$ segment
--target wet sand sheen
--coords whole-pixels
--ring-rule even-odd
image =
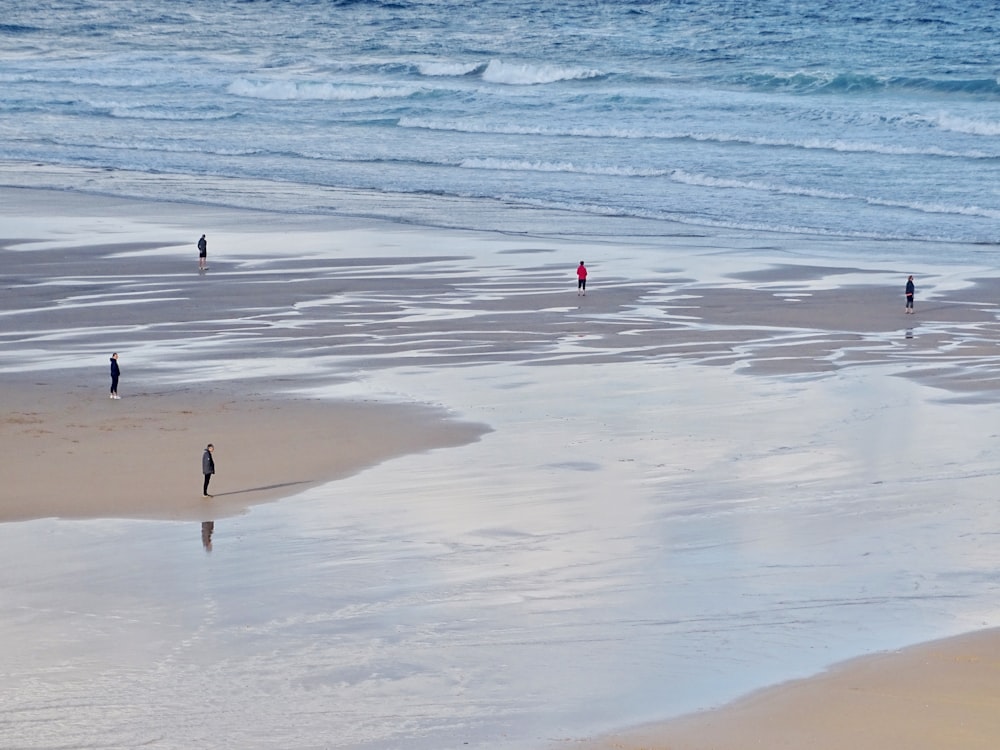
[[[997,398],[996,278],[974,284],[941,268],[918,278],[917,316],[902,315],[902,268],[842,268],[743,261],[722,275],[693,255],[669,269],[637,273],[631,249],[601,248],[621,264],[593,262],[596,251],[568,241],[483,237],[412,229],[341,234],[330,219],[325,234],[308,233],[287,216],[279,229],[245,229],[247,214],[198,209],[196,227],[183,207],[163,210],[173,225],[161,243],[140,239],[159,213],[140,203],[114,201],[112,215],[132,222],[127,238],[84,232],[73,223],[102,209],[102,199],[68,200],[21,194],[38,226],[57,214],[63,235],[37,243],[6,238],[11,246],[4,341],[10,343],[0,390],[0,448],[6,456],[0,522],[54,517],[213,520],[344,477],[394,457],[469,444],[494,427],[456,421],[444,410],[371,401],[335,401],[276,393],[253,365],[278,374],[289,389],[321,388],[353,369],[437,368],[461,388],[461,375],[484,362],[545,365],[696,362],[774,378],[814,378],[856,365],[898,365],[896,372],[937,387],[942,398],[989,403]],[[997,634],[992,631],[857,662],[812,680],[788,683],[717,711],[597,742],[596,748],[671,748],[830,747],[983,748],[996,746]],[[198,278],[193,255],[178,259],[178,247],[212,221],[228,225],[211,234],[212,277]],[[103,374],[109,342],[122,340],[122,401],[108,400]],[[201,497],[200,453],[207,442],[215,443],[217,470],[210,501]],[[517,424],[536,431],[539,465],[566,459],[537,435],[545,404]],[[573,298],[572,269],[582,254],[594,273],[586,303]],[[556,421],[568,415],[579,383],[568,383],[552,401]],[[290,236],[309,259],[272,256],[268,248]],[[497,476],[482,479],[489,488],[500,474],[517,496],[518,467],[501,462]],[[733,424],[721,419],[704,441],[734,436]],[[751,465],[755,435],[745,439],[744,466]],[[474,531],[482,508],[464,506]],[[585,408],[601,408],[599,383]],[[590,468],[607,458],[597,449]]]

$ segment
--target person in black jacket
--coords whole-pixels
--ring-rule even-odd
[[[905,288],[905,308],[904,312],[907,314],[914,314],[914,301],[915,287],[913,277],[911,274],[908,278]]]
[[[110,359],[110,374],[111,378],[110,395],[110,399],[118,399],[117,389],[120,375],[120,369],[117,361],[118,357],[118,353],[113,353]]]
[[[203,491],[203,497],[212,497],[208,492],[209,483],[215,472],[215,465],[213,455],[214,449],[214,445],[210,443],[207,446],[202,457],[202,471],[204,476]]]
[[[206,237],[203,233],[197,244],[199,255],[199,270],[202,271],[207,269],[207,242]]]

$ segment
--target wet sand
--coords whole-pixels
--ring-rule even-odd
[[[966,750],[989,750],[1000,742],[1000,630],[989,630],[850,661],[820,675],[766,689],[717,710],[634,731],[610,736],[598,742],[560,744],[582,750],[743,750],[751,748],[813,748],[817,750],[940,750],[945,747]]]
[[[917,276],[917,315],[903,316],[902,282],[912,269],[890,264],[851,265],[778,263],[749,257],[720,271],[701,240],[675,240],[677,254],[645,272],[628,250],[602,248],[617,264],[591,262],[591,294],[574,296],[572,269],[584,251],[577,241],[471,235],[347,224],[342,232],[330,231],[330,221],[283,217],[268,229],[245,230],[231,212],[169,206],[155,212],[139,203],[6,190],[9,220],[0,242],[5,257],[0,362],[0,450],[6,456],[0,522],[42,518],[134,518],[190,521],[234,515],[255,504],[287,498],[395,457],[470,444],[492,427],[450,412],[448,400],[419,393],[365,394],[367,372],[440,371],[458,386],[480,366],[514,363],[530,366],[684,362],[795,382],[859,366],[895,367],[893,374],[934,387],[941,401],[993,404],[1000,395],[997,310],[1000,282],[968,269],[932,268]],[[559,747],[631,748],[982,748],[1000,742],[996,707],[999,635],[991,631],[853,662],[812,679],[788,683],[711,712],[586,744],[581,740],[557,743]],[[201,497],[200,456],[206,442],[215,443],[218,469],[210,501]],[[220,228],[209,233],[210,275],[196,275],[193,242],[207,221]],[[122,352],[121,401],[107,399],[107,358],[113,349]],[[279,256],[268,250],[291,236],[297,251]]]

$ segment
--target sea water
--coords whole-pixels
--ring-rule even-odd
[[[992,254],[1000,217],[1000,8],[993,2],[894,0],[885,3],[674,0],[565,2],[413,0],[242,2],[136,0],[127,4],[82,0],[0,1],[0,159],[6,162],[0,182],[289,211],[370,215],[465,228],[616,234],[674,234],[683,225],[885,239],[981,243]],[[527,206],[559,210],[558,214],[503,210]],[[73,169],[47,173],[38,164]]]

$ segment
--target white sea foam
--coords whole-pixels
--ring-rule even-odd
[[[234,81],[226,88],[230,94],[242,97],[272,100],[317,100],[346,101],[391,98],[405,98],[421,91],[418,87],[387,86],[304,82],[286,80],[254,81],[242,78]]]
[[[582,127],[494,122],[447,120],[424,117],[404,117],[399,120],[399,127],[459,132],[602,139],[614,139],[689,140],[698,142],[743,144],[756,146],[810,150],[824,150],[842,153],[866,153],[890,155],[935,156],[962,159],[994,159],[1000,156],[1000,151],[987,151],[972,149],[962,151],[945,149],[935,145],[910,146],[840,139],[803,138],[799,139],[758,136],[737,133],[685,131],[599,126]]]
[[[553,83],[559,81],[580,80],[598,77],[602,74],[597,70],[574,67],[563,67],[552,65],[542,65],[526,63],[511,63],[493,59],[482,73],[482,78],[488,82],[515,85],[529,85]]]
[[[658,138],[668,139],[683,137],[677,134],[657,133],[635,128],[609,127],[603,126],[574,127],[566,125],[525,124],[490,121],[446,120],[424,117],[408,116],[399,119],[399,127],[407,128],[487,134],[530,135],[540,135],[556,137],[607,138],[627,139]]]
[[[866,202],[874,205],[906,209],[929,214],[940,214],[986,218],[991,219],[1000,219],[1000,210],[985,208],[979,206],[951,205],[939,202],[934,203],[926,202],[910,202],[894,201],[867,197]]]
[[[1000,211],[975,206],[951,205],[941,202],[917,202],[896,201],[852,193],[838,192],[757,180],[742,180],[730,178],[720,178],[702,174],[691,174],[679,169],[670,174],[672,179],[686,184],[717,188],[746,190],[840,201],[858,201],[873,205],[904,209],[931,214],[949,214],[981,217],[994,219],[1000,217]]]
[[[169,154],[194,154],[228,156],[246,156],[267,152],[257,149],[222,148],[209,150],[203,148],[199,148],[183,142],[158,141],[150,139],[128,138],[121,138],[114,140],[97,139],[92,141],[72,141],[56,138],[53,143],[64,143],[68,145],[88,147],[95,150],[102,149],[110,151],[119,151],[130,152],[141,151],[151,155],[156,153]]]
[[[236,113],[228,112],[196,111],[188,111],[180,112],[174,109],[134,107],[125,105],[117,105],[109,108],[108,113],[113,117],[124,119],[151,120],[180,121],[207,121],[224,120],[236,116]]]
[[[418,64],[417,68],[421,75],[429,76],[433,77],[438,76],[462,76],[467,75],[483,68],[482,64],[478,63],[440,62],[425,62]]]
[[[963,117],[945,113],[941,113],[929,120],[942,130],[960,133],[992,137],[1000,135],[1000,120],[988,120],[977,118]]]
[[[460,167],[472,169],[488,169],[512,171],[557,172],[612,176],[623,176],[654,177],[669,174],[668,170],[630,167],[605,167],[589,165],[579,165],[568,162],[534,162],[522,160],[488,159],[467,159],[462,161]]]
[[[677,138],[682,137],[697,141],[728,143],[742,143],[770,147],[781,147],[811,150],[824,150],[845,153],[865,153],[891,155],[934,156],[968,159],[996,158],[997,154],[977,150],[959,151],[944,149],[936,145],[905,146],[897,144],[879,143],[868,141],[851,141],[843,139],[821,139],[817,138],[799,139],[786,139],[718,133],[689,133],[684,135],[674,134],[665,137]]]
[[[851,194],[795,186],[758,180],[744,180],[729,178],[716,177],[704,174],[695,174],[680,170],[674,170],[671,174],[671,178],[678,182],[686,184],[713,188],[736,189],[785,194],[840,200],[848,200],[858,198]]]

